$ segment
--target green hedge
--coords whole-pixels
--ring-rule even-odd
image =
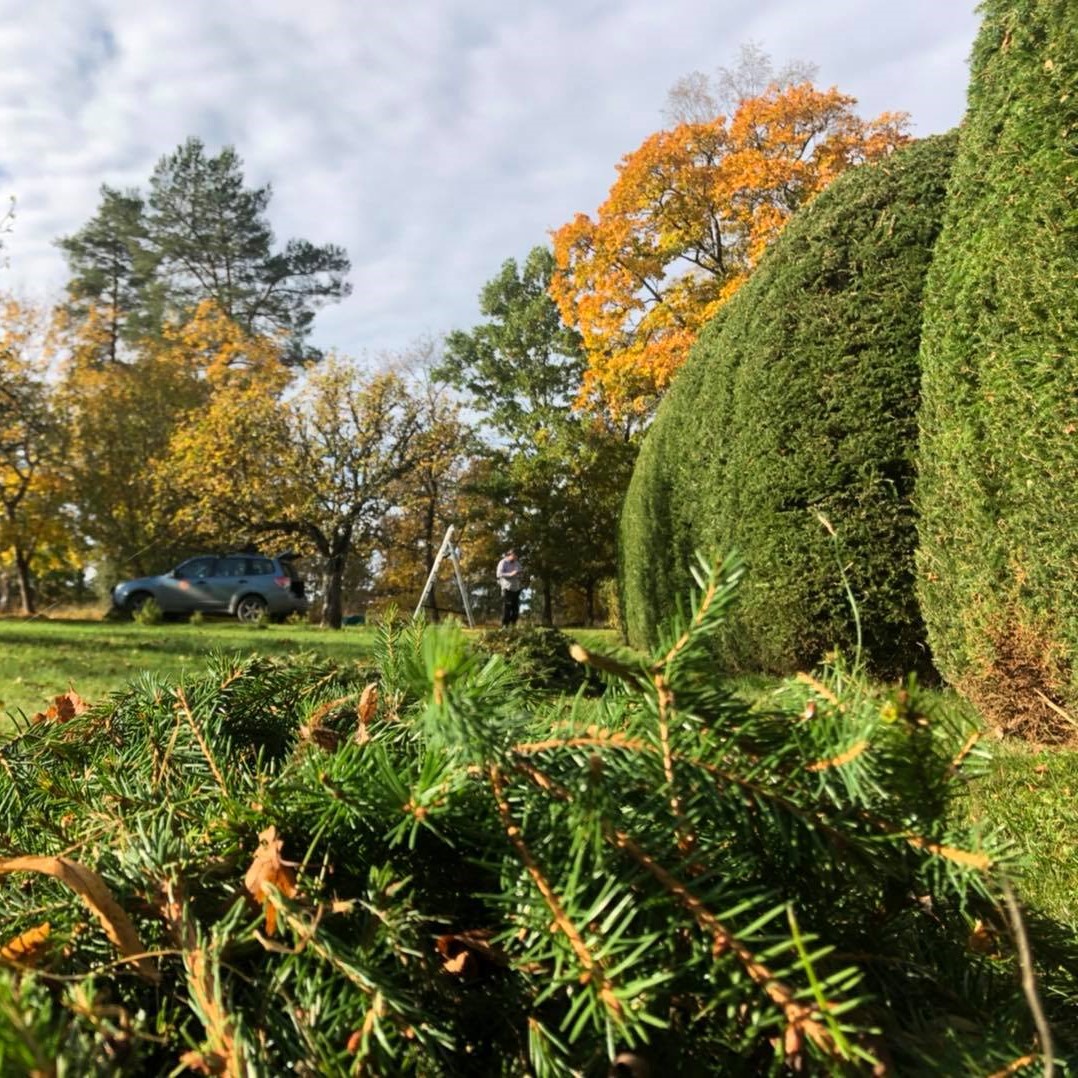
[[[963,128],[939,251],[926,287],[920,477],[916,496],[922,516],[919,589],[933,651],[945,676],[1005,728],[1042,736],[1073,734],[1075,727],[1050,706],[1078,704],[1073,655],[1078,639],[1078,154],[1078,13],[1072,0],[988,0],[973,56],[968,120]]]
[[[922,285],[938,229],[956,138],[952,135],[923,140],[881,162],[849,172],[796,216],[749,282],[702,335],[649,432],[626,500],[621,527],[623,583],[630,638],[638,645],[649,641],[687,587],[691,551],[699,546],[741,551],[750,573],[723,646],[724,662],[730,669],[786,672],[814,663],[835,645],[850,651],[856,644],[855,622],[839,567],[845,563],[864,629],[864,654],[877,674],[929,666],[914,590],[912,490],[919,375],[918,360]],[[838,531],[837,547],[820,515]]]

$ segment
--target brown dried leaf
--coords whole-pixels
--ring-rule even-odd
[[[335,751],[340,745],[343,739],[336,730],[313,723],[300,726],[299,735],[302,740],[308,741],[329,752]]]
[[[260,846],[244,878],[245,886],[255,900],[264,906],[266,931],[269,936],[275,934],[276,910],[265,891],[265,885],[273,885],[283,896],[292,897],[296,892],[295,862],[286,862],[279,855],[284,842],[277,837],[276,828],[272,825],[259,835]]]
[[[0,861],[0,875],[23,871],[36,872],[54,877],[78,893],[100,922],[109,938],[125,957],[133,958],[133,965],[144,979],[155,983],[160,979],[155,963],[147,957],[136,957],[144,954],[145,949],[131,920],[112,895],[107,886],[97,874],[78,863],[65,857],[25,856]]]
[[[442,935],[436,938],[435,945],[438,952],[443,958],[443,972],[470,980],[479,975],[485,966],[507,967],[509,963],[508,955],[502,950],[490,944],[491,930],[477,929]]]
[[[186,1068],[208,1076],[227,1074],[229,1067],[228,1059],[216,1052],[205,1053],[194,1050],[189,1050],[181,1055],[179,1062]]]
[[[30,721],[35,723],[46,721],[66,722],[75,717],[84,713],[89,710],[89,705],[71,688],[67,693],[56,696],[45,712],[34,713]]]
[[[970,950],[976,953],[992,956],[999,956],[999,942],[997,934],[991,926],[984,923],[981,919],[976,919],[968,937],[968,946]]]
[[[29,966],[34,966],[43,954],[51,929],[51,922],[46,922],[25,931],[18,936],[10,940],[0,948],[0,958]]]
[[[356,736],[357,743],[365,743],[370,737],[368,726],[376,715],[379,695],[377,683],[372,682],[366,685],[362,693],[357,707],[358,725]]]

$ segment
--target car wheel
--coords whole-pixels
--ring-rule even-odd
[[[127,598],[124,609],[128,613],[133,616],[137,614],[153,596],[148,592],[144,591],[140,591],[133,594]]]
[[[268,606],[265,600],[258,595],[250,594],[242,597],[237,603],[235,609],[235,615],[239,621],[247,624],[258,622],[266,613]]]

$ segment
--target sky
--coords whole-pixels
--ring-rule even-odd
[[[977,30],[973,0],[444,0],[37,0],[0,0],[0,199],[17,198],[13,232],[6,237],[0,289],[45,302],[61,296],[66,265],[52,241],[81,227],[96,210],[101,185],[146,188],[155,163],[192,134],[213,152],[230,143],[242,157],[248,185],[273,184],[269,218],[279,241],[295,237],[343,245],[351,256],[353,295],[318,314],[311,343],[357,357],[407,350],[414,342],[481,322],[477,294],[508,257],[520,259],[578,212],[593,214],[609,190],[619,160],[662,126],[667,93],[679,76],[735,65],[741,45],[754,41],[780,65],[793,59],[818,64],[818,83],[856,96],[861,116],[905,110],[918,137],[950,129],[964,114],[969,52]]]

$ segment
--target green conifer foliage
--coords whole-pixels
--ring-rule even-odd
[[[844,176],[795,217],[749,281],[703,335],[667,397],[645,442],[622,515],[622,558],[627,619],[634,642],[650,641],[684,587],[694,543],[742,552],[749,576],[721,647],[728,668],[788,672],[811,665],[835,645],[852,652],[859,634],[842,565],[864,626],[863,651],[873,670],[888,676],[929,665],[914,593],[915,527],[912,508],[922,284],[939,226],[955,136],[940,136],[913,145],[878,164],[859,168]]]
[[[1074,735],[1074,726],[1055,709],[1078,704],[1078,526],[1078,34],[1078,10],[1072,0],[986,0],[983,25],[973,53],[968,117],[961,134],[946,218],[926,289],[922,363],[924,372],[917,502],[922,519],[918,571],[922,608],[940,671],[1004,728],[1043,737]]]
[[[785,686],[767,707],[751,707],[716,680],[708,642],[728,614],[739,567],[698,564],[699,589],[650,655],[619,661],[573,649],[576,657],[611,680],[601,701],[537,696],[501,658],[478,655],[458,628],[382,628],[376,669],[339,669],[310,661],[215,659],[203,673],[172,682],[147,678],[95,709],[43,717],[0,745],[0,1073],[283,1075],[603,1076],[627,1052],[661,1075],[859,1074],[893,1062],[895,1073],[988,1074],[1031,1052],[1035,1034],[996,897],[1009,858],[989,826],[970,827],[953,805],[985,757],[963,716],[933,707],[915,684],[881,693],[836,666]],[[1078,1021],[1073,961],[1030,923],[1046,1007],[1062,1053]]]

